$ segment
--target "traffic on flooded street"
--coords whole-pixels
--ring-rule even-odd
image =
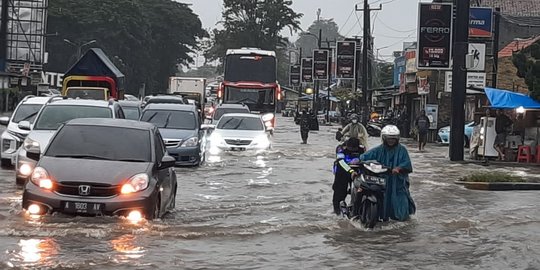
[[[536,206],[540,201],[535,191],[493,193],[467,190],[451,183],[470,170],[487,170],[479,165],[449,164],[444,157],[446,148],[435,148],[428,153],[410,152],[415,171],[411,176],[411,192],[418,207],[417,214],[410,221],[381,223],[372,230],[334,215],[331,204],[332,167],[335,143],[330,139],[336,128],[322,126],[307,145],[300,144],[298,129],[291,118],[277,118],[280,125],[273,138],[273,148],[265,153],[235,152],[225,153],[197,168],[175,168],[178,186],[175,209],[160,219],[135,223],[124,217],[95,217],[55,214],[39,217],[28,215],[21,207],[22,189],[15,185],[13,170],[1,170],[0,199],[0,235],[2,267],[82,269],[94,268],[105,269],[143,268],[172,269],[216,269],[224,267],[241,269],[330,268],[346,268],[361,265],[369,269],[408,268],[465,268],[469,265],[481,265],[487,268],[535,268],[539,249],[538,212]],[[368,142],[376,146],[381,139],[371,137]],[[538,173],[531,169],[523,172],[527,174]]]
[[[540,6],[537,0],[386,0],[329,1],[325,0],[103,0],[81,1],[57,0],[0,0],[0,269],[284,269],[540,269]]]

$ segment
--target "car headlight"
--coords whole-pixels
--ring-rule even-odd
[[[257,137],[253,140],[253,144],[262,148],[265,148],[269,146],[270,144],[270,142],[267,136],[266,135],[262,135]]]
[[[39,142],[33,140],[27,137],[24,141],[23,144],[23,148],[28,152],[32,152],[34,149],[34,152],[36,152],[40,150],[40,146]]]
[[[53,188],[53,182],[50,178],[47,171],[44,168],[40,167],[36,167],[33,171],[33,172],[30,179],[32,183],[33,183],[41,188],[45,189],[50,190]]]
[[[123,194],[128,194],[138,192],[144,190],[148,187],[149,183],[149,178],[147,174],[146,173],[142,173],[133,176],[124,184],[122,185],[121,192]]]
[[[269,114],[265,114],[261,117],[264,122],[272,121],[274,118],[275,117],[273,113],[267,113]]]
[[[196,137],[192,137],[186,140],[182,143],[181,147],[193,147],[197,146],[198,142],[198,138]]]

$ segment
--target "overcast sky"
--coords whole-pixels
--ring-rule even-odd
[[[427,2],[418,0],[370,0],[372,8],[378,7],[380,3],[384,5],[382,11],[372,12],[372,27],[374,27],[375,49],[379,49],[379,58],[388,60],[392,59],[391,55],[393,51],[401,51],[403,41],[411,41],[416,40],[416,31],[418,7],[418,2]],[[343,36],[350,37],[357,35],[362,35],[362,30],[361,26],[363,23],[362,12],[353,12],[356,3],[362,6],[362,0],[293,0],[293,9],[297,12],[305,14],[301,19],[302,29],[307,29],[317,17],[317,9],[321,8],[321,18],[333,18],[340,28],[340,32]],[[222,0],[176,0],[185,3],[190,3],[195,13],[199,15],[203,24],[204,28],[209,29],[215,28],[217,22],[221,19],[222,5]]]

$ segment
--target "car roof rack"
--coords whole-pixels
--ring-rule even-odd
[[[31,98],[37,97],[34,95],[28,95],[24,97],[22,101],[25,101]]]
[[[48,104],[58,100],[66,100],[69,98],[65,96],[52,96],[47,102],[46,104]]]

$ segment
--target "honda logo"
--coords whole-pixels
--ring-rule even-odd
[[[78,189],[79,191],[79,195],[86,196],[90,194],[91,187],[88,185],[80,185]]]

